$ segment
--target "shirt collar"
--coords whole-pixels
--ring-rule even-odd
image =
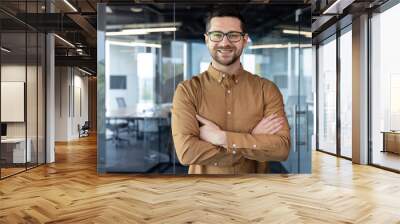
[[[210,64],[207,71],[209,75],[219,82],[223,82],[221,81],[225,78],[230,78],[234,80],[236,83],[239,78],[240,77],[244,75],[245,71],[242,66],[242,64],[240,64],[240,67],[238,71],[234,74],[230,74],[222,72],[213,67],[211,63]]]

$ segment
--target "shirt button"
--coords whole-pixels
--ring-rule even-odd
[[[256,148],[256,145],[254,143],[253,148]]]
[[[236,148],[236,144],[233,144],[232,147]]]
[[[214,163],[214,166],[218,166],[218,163]]]
[[[236,150],[233,150],[232,153],[235,154],[236,154]]]
[[[231,111],[228,111],[227,114],[230,115],[231,113]]]
[[[229,90],[226,92],[229,94],[232,92]]]

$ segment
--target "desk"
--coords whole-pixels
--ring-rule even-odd
[[[25,149],[25,138],[4,138],[6,139],[1,139],[2,151],[2,157],[7,160],[5,161],[8,163],[20,163],[31,162],[31,146],[32,142],[30,138],[27,138],[27,143],[26,152]],[[3,157],[3,154],[6,154],[6,157],[10,157],[8,158]],[[6,152],[10,152],[11,153],[6,153]],[[11,156],[12,153],[12,158]],[[26,160],[27,157],[27,162]]]
[[[400,131],[385,131],[380,133],[383,133],[383,148],[382,152],[390,152],[398,154],[400,154]]]

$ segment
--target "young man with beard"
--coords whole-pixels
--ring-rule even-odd
[[[206,26],[205,41],[212,59],[207,71],[179,84],[174,95],[172,113],[172,133],[177,155],[182,164],[189,165],[189,174],[227,174],[268,173],[267,161],[282,161],[287,159],[290,148],[290,133],[281,93],[275,84],[268,80],[252,74],[244,70],[240,62],[240,57],[248,39],[243,17],[235,10],[228,8],[222,8],[214,11],[208,17]]]

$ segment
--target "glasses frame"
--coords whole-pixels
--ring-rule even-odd
[[[210,41],[215,42],[220,42],[224,39],[225,35],[230,42],[234,42],[235,43],[241,41],[246,34],[247,33],[236,31],[230,31],[226,33],[225,33],[221,31],[209,31],[211,32],[207,32],[206,34],[208,37]],[[211,40],[211,38],[210,34],[212,34],[213,33],[219,33],[223,35],[221,39],[222,40],[217,41],[213,40]],[[240,34],[240,39],[236,41],[234,41],[230,40],[228,35],[233,33],[237,33]]]

